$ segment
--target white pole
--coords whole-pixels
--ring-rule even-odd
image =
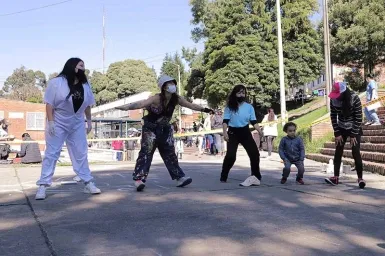
[[[104,74],[105,70],[105,8],[103,4],[103,53],[102,60],[103,58],[102,62],[104,63],[102,63],[103,67],[102,73]]]
[[[181,97],[181,80],[180,65],[177,65],[178,69],[178,93]],[[181,111],[181,106],[179,106],[179,128],[182,129]]]
[[[330,100],[328,96],[329,95],[332,82],[331,79],[331,69],[330,50],[329,31],[328,10],[328,2],[327,0],[323,0],[323,11],[324,31],[324,42],[325,72],[325,82],[326,88],[325,92],[327,109],[329,113],[330,111]]]
[[[282,38],[281,25],[281,15],[280,0],[277,0],[276,6],[277,10],[277,28],[278,46],[279,66],[280,89],[280,97],[281,111],[282,125],[284,125],[286,121],[286,103],[285,90],[284,71],[283,50]]]

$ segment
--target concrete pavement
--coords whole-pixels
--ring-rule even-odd
[[[34,201],[35,183],[40,173],[40,167],[16,168],[9,166],[0,166],[0,256],[23,255],[69,255],[150,256],[155,255],[170,256],[275,255],[279,256],[294,255],[385,255],[385,177],[372,174],[365,174],[368,185],[365,190],[358,189],[353,176],[341,177],[343,184],[333,188],[322,181],[327,176],[320,172],[320,164],[306,160],[305,186],[294,184],[294,172],[286,185],[279,184],[282,166],[276,155],[270,159],[262,158],[261,163],[263,181],[260,187],[243,188],[238,185],[250,174],[248,158],[241,153],[226,184],[218,183],[222,159],[214,158],[197,161],[182,161],[181,165],[187,174],[193,178],[193,184],[185,188],[175,188],[175,182],[171,180],[163,163],[156,161],[151,168],[151,173],[144,192],[138,193],[134,190],[131,175],[134,164],[96,165],[92,167],[97,184],[103,191],[102,195],[90,196],[82,193],[83,185],[61,185],[61,181],[71,180],[74,175],[70,167],[58,167],[55,174],[55,183],[48,191],[48,198],[43,201]]]

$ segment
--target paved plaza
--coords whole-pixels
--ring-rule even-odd
[[[93,165],[92,169],[97,185],[104,193],[94,196],[83,194],[83,184],[63,185],[62,181],[70,181],[74,175],[71,167],[57,167],[54,184],[48,191],[48,198],[43,201],[33,200],[36,189],[35,183],[40,173],[40,167],[0,166],[0,256],[39,256],[52,255],[65,256],[98,255],[119,256],[133,255],[138,256],[231,256],[249,255],[262,256],[354,255],[385,255],[385,177],[373,174],[364,174],[368,184],[365,190],[358,189],[354,176],[348,175],[341,178],[342,184],[334,188],[324,183],[325,174],[320,172],[320,164],[312,161],[306,161],[305,186],[294,184],[294,172],[286,185],[279,184],[282,165],[276,155],[271,159],[262,158],[261,163],[263,181],[261,186],[245,188],[238,186],[250,173],[248,159],[242,154],[230,174],[229,183],[223,184],[218,181],[222,160],[213,158],[196,161],[182,160],[181,165],[187,174],[193,178],[193,183],[185,188],[177,188],[175,182],[171,180],[163,163],[158,160],[154,161],[145,192],[138,193],[134,190],[132,178],[133,163],[102,165]]]

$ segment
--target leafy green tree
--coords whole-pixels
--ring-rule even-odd
[[[192,22],[196,26],[192,32],[192,38],[196,41],[205,39],[205,48],[202,59],[195,59],[187,87],[188,93],[196,97],[206,97],[211,105],[217,106],[222,104],[235,84],[241,83],[246,85],[249,89],[249,94],[256,105],[267,106],[279,100],[279,83],[276,26],[275,1],[247,0],[219,0],[215,1],[201,0],[191,0],[192,12],[193,17]],[[322,63],[321,48],[319,42],[319,36],[309,20],[309,16],[317,9],[317,0],[303,0],[291,1],[282,2],[282,20],[285,66],[285,76],[286,86],[291,81],[298,85],[309,82],[318,77]],[[186,54],[187,59],[192,55]]]
[[[373,73],[374,69],[377,64],[385,62],[385,10],[385,0],[352,0],[348,1],[342,0],[329,0],[330,11],[329,20],[331,39],[331,55],[333,63],[351,66],[351,67],[364,68],[364,74]],[[365,86],[361,85],[360,89]]]
[[[123,61],[112,63],[109,67],[106,75],[109,81],[108,84],[108,90],[117,92],[119,98],[126,97],[138,93],[146,91],[157,91],[156,81],[156,77],[153,72],[152,69],[147,66],[144,61],[138,60],[127,60]]]
[[[166,55],[163,61],[161,69],[161,75],[165,74],[170,76],[176,79],[177,83],[178,81],[178,76],[179,76],[178,72],[178,68],[178,64],[180,68],[181,82],[181,92],[178,92],[182,95],[184,95],[184,87],[187,76],[186,77],[185,67],[183,62],[182,59],[178,53],[176,53],[173,55],[166,54]]]
[[[30,101],[35,102],[42,102],[42,91],[46,86],[46,78],[44,73],[40,71],[35,71],[27,69],[23,66],[19,68],[15,69],[11,76],[7,78],[2,89],[2,95],[14,100]]]
[[[126,60],[123,61],[112,63],[105,74],[98,72],[93,72],[89,79],[94,93],[97,104],[103,104],[138,93],[146,91],[157,92],[156,79],[156,75],[151,68],[147,67],[143,61],[135,60]]]
[[[91,76],[90,81],[97,105],[104,104],[115,100],[118,99],[118,92],[114,91],[109,88],[109,80],[106,75],[99,72],[94,71]]]

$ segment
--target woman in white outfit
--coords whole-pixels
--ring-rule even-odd
[[[61,73],[55,78],[49,81],[44,97],[44,101],[46,104],[46,115],[47,119],[45,135],[46,145],[45,154],[42,165],[41,176],[37,183],[39,187],[35,199],[43,201],[46,197],[46,188],[52,184],[52,178],[54,174],[56,163],[60,155],[62,147],[65,141],[70,156],[74,171],[77,175],[85,184],[84,193],[99,194],[101,192],[92,181],[93,179],[89,167],[87,154],[88,156],[87,134],[92,130],[91,113],[91,106],[95,104],[95,100],[90,85],[86,79],[84,63],[80,58],[71,58],[66,63]],[[86,129],[84,116],[87,120],[87,129]]]
[[[265,138],[267,142],[268,156],[271,156],[271,154],[273,150],[273,142],[274,140],[278,135],[277,123],[264,125],[263,123],[277,121],[277,117],[274,112],[274,110],[270,108],[268,111],[268,114],[265,115],[261,125],[263,126],[263,131]]]
[[[198,149],[199,155],[203,155],[204,151],[204,147],[205,148],[203,143],[204,139],[204,135],[198,135]],[[203,132],[204,130],[202,123],[199,123],[198,133],[199,132]]]

